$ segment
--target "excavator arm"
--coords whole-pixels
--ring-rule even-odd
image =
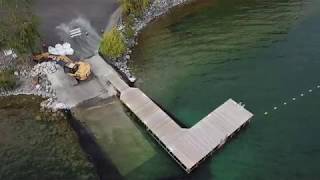
[[[42,62],[48,60],[50,54],[48,53],[41,53],[43,54],[35,55],[33,56],[33,60],[38,62]]]
[[[63,56],[49,55],[49,58],[51,58],[55,60],[56,61],[61,61],[65,63],[72,63],[73,61],[69,58],[67,56]]]

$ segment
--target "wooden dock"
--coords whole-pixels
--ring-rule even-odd
[[[232,135],[250,120],[253,114],[248,111],[231,99],[227,101],[204,118],[191,128],[189,129],[182,128],[170,117],[139,89],[135,88],[129,88],[122,92],[120,98],[123,103],[136,115],[157,140],[179,164],[186,172],[190,172],[204,159],[212,152],[223,145],[228,138]]]
[[[155,103],[138,88],[129,87],[111,67],[105,63],[98,64],[101,70],[101,66],[109,66],[102,69],[108,69],[108,73],[100,72],[96,72],[96,74],[101,75],[101,79],[107,83],[111,83],[120,94],[120,99],[140,120],[146,127],[147,129],[159,143],[187,173],[191,172],[199,163],[224,144],[228,138],[232,136],[236,132],[249,121],[254,115],[248,111],[231,99],[228,100],[201,120],[191,128],[187,129],[181,127]]]

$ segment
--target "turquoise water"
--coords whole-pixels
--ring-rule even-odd
[[[160,150],[154,158],[129,175],[127,179],[242,179],[319,179],[320,144],[318,140],[320,136],[319,107],[320,89],[317,89],[317,83],[320,83],[320,50],[320,1],[314,0],[201,0],[177,9],[149,25],[142,33],[139,39],[139,44],[134,51],[133,60],[130,65],[135,75],[139,78],[136,85],[177,117],[177,121],[185,126],[190,127],[211,111],[229,98],[246,103],[246,108],[252,111],[255,115],[253,122],[219,152],[215,154],[190,175],[185,175],[166,153]],[[263,114],[268,111],[268,115]]]

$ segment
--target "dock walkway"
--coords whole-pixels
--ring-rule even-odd
[[[234,101],[230,99],[209,114],[192,127],[188,129],[180,127],[175,121],[138,88],[129,87],[112,68],[99,57],[94,57],[93,66],[94,73],[103,81],[111,83],[120,94],[120,100],[135,114],[151,133],[153,136],[186,172],[191,172],[203,160],[213,152],[224,144],[229,137],[239,130],[243,126],[250,121],[253,116],[253,114],[245,109]],[[109,72],[105,72],[106,68]],[[98,71],[103,69],[105,71]]]

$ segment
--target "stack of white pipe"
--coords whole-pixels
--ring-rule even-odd
[[[73,47],[72,49],[71,46],[69,43],[63,43],[65,44],[60,45],[62,44],[56,44],[55,47],[50,46],[48,47],[48,51],[50,54],[57,55],[73,55],[74,53]]]

